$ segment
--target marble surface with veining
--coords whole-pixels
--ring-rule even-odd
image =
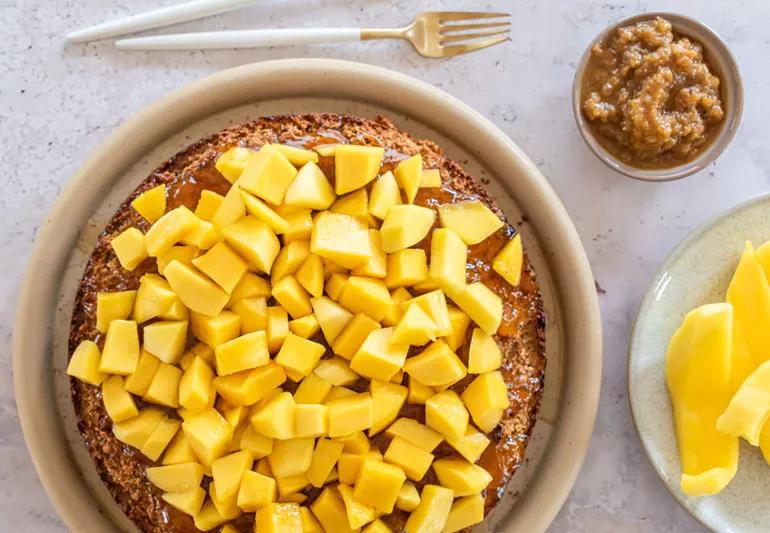
[[[117,51],[109,41],[65,46],[62,36],[73,29],[173,2],[169,0],[0,0],[0,221],[0,297],[5,304],[0,309],[0,530],[54,532],[66,530],[41,486],[25,448],[16,413],[12,381],[10,348],[18,287],[37,228],[63,186],[91,150],[128,117],[171,90],[213,72],[254,61],[294,57],[327,57],[354,60],[388,67],[441,87],[487,116],[525,150],[551,182],[578,227],[600,291],[605,346],[601,401],[590,450],[579,478],[551,530],[602,533],[649,531],[701,531],[700,526],[671,499],[644,457],[630,420],[625,377],[627,341],[639,301],[653,273],[673,246],[704,220],[732,205],[768,189],[770,178],[770,106],[767,102],[770,70],[770,3],[762,1],[681,0],[677,2],[606,2],[583,0],[451,1],[355,0],[279,0],[180,26],[172,30],[232,29],[303,26],[384,26],[403,23],[418,10],[443,8],[504,10],[513,12],[512,43],[451,60],[430,60],[419,57],[405,43],[389,42],[260,50],[146,53]],[[685,180],[663,184],[636,183],[609,170],[590,153],[577,134],[569,104],[575,63],[590,39],[609,23],[637,12],[668,9],[700,19],[722,34],[739,61],[746,91],[743,122],[730,148],[709,168]]]

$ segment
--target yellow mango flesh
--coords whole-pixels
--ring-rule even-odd
[[[428,234],[435,220],[435,212],[431,209],[415,205],[407,204],[394,206],[389,209],[380,229],[383,249],[386,253],[392,253],[412,246],[423,240]]]
[[[283,202],[286,191],[289,187],[297,174],[297,170],[289,161],[283,153],[272,145],[264,145],[254,157],[250,157],[238,179],[239,187],[273,204],[279,205]]]
[[[666,377],[674,413],[674,418],[682,470],[681,488],[687,494],[692,496],[718,493],[731,480],[737,469],[738,457],[738,439],[717,430],[716,421],[728,405],[732,394],[731,373],[731,347],[733,331],[733,312],[730,304],[708,304],[689,312],[679,329],[674,333],[668,348],[666,366]]]
[[[335,191],[337,195],[341,195],[353,191],[362,187],[374,179],[379,171],[385,150],[381,147],[375,147],[355,145],[338,145],[334,151],[335,163]]]
[[[155,222],[165,213],[166,205],[166,190],[165,185],[161,184],[142,193],[131,202],[131,206],[144,218],[151,223]]]
[[[399,190],[398,184],[392,172],[388,171],[377,179],[372,186],[371,192],[369,200],[368,211],[371,215],[381,220],[384,220],[390,207],[401,203],[401,194]]]
[[[726,300],[733,308],[732,381],[734,392],[757,366],[770,358],[770,330],[767,326],[770,322],[770,286],[757,254],[748,242],[728,288]]]
[[[518,286],[520,281],[523,259],[523,249],[520,235],[516,234],[503,248],[493,260],[493,269],[505,279],[509,283],[514,286]]]
[[[718,430],[725,434],[743,438],[754,446],[759,445],[761,431],[766,421],[770,416],[770,361],[762,364],[747,377],[732,397],[726,409],[717,420],[716,426]]]
[[[455,232],[468,245],[477,244],[505,225],[484,203],[478,200],[443,205],[438,208],[439,216],[442,226]]]
[[[328,209],[335,201],[336,195],[333,188],[322,171],[315,162],[310,161],[300,168],[294,180],[291,184],[286,192],[284,200],[286,205],[305,208],[309,209],[320,210]]]
[[[144,239],[146,237],[136,228],[132,227],[127,229],[112,239],[110,243],[112,248],[122,267],[127,270],[132,271],[142,263],[148,256]]]
[[[99,370],[99,367],[101,355],[98,346],[93,341],[83,340],[78,346],[74,352],[68,364],[67,370],[67,374],[92,385],[99,386],[108,375]]]
[[[400,187],[404,189],[408,203],[411,204],[413,203],[422,181],[422,159],[420,153],[400,162],[395,168],[394,173]]]
[[[127,291],[105,292],[97,293],[96,328],[105,334],[112,320],[123,320],[128,319],[132,311],[137,293],[136,289]]]
[[[338,213],[322,212],[317,218],[312,230],[311,239],[311,251],[318,256],[328,259],[345,268],[355,268],[366,264],[371,257],[372,252],[368,226],[357,217]]]
[[[429,484],[424,486],[421,495],[420,502],[417,507],[410,515],[405,525],[405,531],[408,533],[438,533],[442,531],[447,521],[453,501],[454,494],[452,490],[441,486]]]
[[[350,365],[351,369],[360,375],[372,379],[378,379],[384,381],[390,380],[403,366],[408,350],[408,345],[394,342],[393,337],[393,328],[382,328],[371,331],[352,359]]]
[[[166,268],[164,272],[170,286],[184,304],[192,311],[211,317],[218,315],[227,303],[229,297],[226,292],[202,274],[175,259]]]

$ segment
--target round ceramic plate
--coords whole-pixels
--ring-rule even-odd
[[[118,128],[86,162],[70,183],[40,229],[21,290],[14,336],[14,377],[19,415],[30,453],[46,490],[72,531],[136,530],[115,504],[98,476],[79,436],[66,374],[68,329],[76,287],[99,232],[128,193],[163,161],[196,140],[234,124],[277,113],[332,112],[371,117],[384,114],[400,128],[420,138],[432,139],[474,176],[489,182],[488,189],[513,223],[520,222],[525,245],[537,271],[547,314],[547,365],[543,403],[527,451],[527,460],[509,485],[508,493],[480,529],[536,531],[545,530],[568,494],[584,458],[594,423],[601,378],[601,330],[593,279],[579,238],[561,203],[537,168],[507,136],[469,107],[436,88],[388,70],[349,62],[316,59],[263,62],[225,71],[192,84],[165,97]]]
[[[665,357],[669,340],[682,321],[687,312],[702,304],[724,301],[728,285],[745,245],[745,240],[750,240],[757,246],[770,239],[770,195],[764,195],[737,206],[709,221],[686,238],[670,255],[652,282],[642,302],[630,342],[628,370],[629,396],[632,414],[637,431],[650,461],[667,488],[683,507],[704,525],[716,531],[744,533],[766,531],[770,522],[770,509],[767,505],[767,496],[770,492],[770,469],[757,449],[741,440],[740,461],[737,474],[724,491],[714,496],[694,498],[685,496],[679,488],[681,470],[674,431],[672,412],[664,376]]]

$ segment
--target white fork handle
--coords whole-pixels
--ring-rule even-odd
[[[273,29],[209,32],[191,33],[151,36],[118,40],[115,44],[118,48],[134,50],[173,50],[196,49],[249,48],[295,45],[333,43],[357,41],[361,40],[361,28],[297,28],[295,29]]]

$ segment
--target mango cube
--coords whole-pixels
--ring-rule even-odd
[[[465,433],[469,419],[469,415],[463,402],[456,392],[449,390],[445,390],[431,397],[426,400],[425,407],[425,418],[427,426],[443,435],[447,438],[454,439],[462,437]]]
[[[246,208],[242,196],[242,192],[236,182],[228,191],[212,216],[210,221],[219,232],[223,228],[241,219],[246,213]]]
[[[302,287],[294,276],[289,275],[277,282],[272,289],[272,295],[281,306],[295,319],[311,314],[313,312],[308,293]]]
[[[241,334],[245,334],[267,329],[267,301],[265,297],[254,297],[252,298],[244,298],[231,305],[231,310],[239,316],[241,320],[240,330]]]
[[[68,364],[67,370],[67,374],[91,385],[98,386],[103,382],[107,375],[99,370],[101,354],[97,345],[93,341],[83,340],[78,346],[73,353]]]
[[[237,495],[240,488],[242,478],[245,472],[251,469],[254,459],[251,453],[246,449],[220,457],[211,464],[212,477],[217,486],[217,495],[219,499],[223,500]]]
[[[408,305],[394,330],[392,342],[402,343],[408,345],[421,346],[431,341],[435,341],[438,327],[432,317],[425,312],[421,306],[413,303]]]
[[[123,320],[128,319],[132,311],[137,292],[136,290],[126,290],[128,291],[104,292],[99,292],[97,295],[96,326],[97,330],[103,333],[107,331],[109,324],[112,320]]]
[[[303,377],[308,375],[318,363],[325,352],[325,346],[303,338],[289,332],[274,361],[284,367],[287,371],[291,371]]]
[[[255,156],[249,158],[238,180],[238,185],[243,189],[275,205],[283,203],[285,194],[297,174],[296,169],[279,149],[272,145],[264,145]]]
[[[290,230],[291,222],[278,213],[267,204],[261,200],[245,191],[241,191],[241,196],[247,213],[264,222],[277,234],[282,234]]]
[[[203,220],[211,222],[215,214],[221,205],[224,199],[222,195],[212,191],[204,189],[201,193],[198,203],[194,211],[194,214]]]
[[[433,454],[419,447],[400,437],[397,436],[392,439],[390,444],[384,455],[384,460],[389,463],[394,464],[402,468],[407,477],[415,481],[420,481],[429,469],[434,458]]]
[[[366,264],[372,256],[371,244],[367,224],[362,222],[360,218],[348,215],[328,212],[322,212],[317,218],[313,227],[311,237],[311,252],[321,257],[326,258],[345,268],[355,268]]]
[[[386,434],[392,437],[399,437],[416,446],[426,451],[431,452],[444,440],[441,434],[411,418],[399,418],[386,430]]]
[[[214,378],[213,383],[216,390],[229,405],[234,406],[252,405],[264,397],[286,380],[286,376],[282,368],[273,362],[269,362],[252,370],[246,370],[227,375]]]
[[[441,337],[449,335],[453,332],[452,326],[449,315],[449,310],[443,290],[433,290],[412,299],[412,302],[417,304],[427,313],[432,317],[437,327],[437,335]]]
[[[292,395],[287,392],[282,392],[274,398],[252,416],[251,423],[255,430],[259,433],[265,436],[276,439],[288,439],[293,438],[295,430],[295,417],[296,403]]]
[[[185,245],[195,247],[196,249],[207,250],[220,240],[219,234],[216,228],[211,222],[205,221],[195,216],[195,226],[182,237],[181,242]],[[165,256],[172,249],[177,246],[171,246],[173,247],[163,254]]]
[[[280,249],[280,244],[272,228],[262,220],[252,216],[246,216],[225,227],[221,231],[227,243],[242,257],[262,272],[270,273],[272,265]]]
[[[179,393],[179,384],[183,372],[179,367],[169,364],[161,362],[153,377],[147,390],[141,398],[145,401],[168,407],[177,408],[179,405],[178,401]]]
[[[332,388],[332,384],[313,373],[311,373],[302,380],[294,394],[294,397],[297,404],[313,404],[322,402]]]
[[[320,326],[314,314],[310,314],[301,318],[289,321],[289,328],[292,333],[306,339],[316,336],[320,331]]]
[[[131,394],[125,390],[123,377],[118,376],[109,376],[102,384],[102,397],[104,405],[108,415],[115,424],[134,417],[138,414],[138,410]]]
[[[358,501],[371,506],[383,513],[390,513],[395,505],[400,489],[406,478],[405,474],[400,467],[371,458],[367,458],[363,463],[355,484],[354,496]]]
[[[145,408],[140,411],[138,415],[123,422],[113,424],[113,434],[122,442],[140,450],[157,426],[164,418],[163,412],[155,408]]]
[[[294,165],[300,167],[310,162],[318,162],[318,153],[311,150],[284,144],[272,144],[279,151]]]
[[[324,210],[329,208],[337,197],[333,188],[320,168],[315,162],[309,161],[300,168],[294,180],[286,191],[284,203],[288,205],[293,206],[316,210]]]
[[[371,506],[362,503],[356,500],[354,496],[352,487],[346,485],[340,484],[337,488],[343,500],[345,506],[349,524],[352,529],[357,529],[374,520],[377,515],[377,511]]]
[[[131,206],[144,218],[149,222],[153,223],[159,219],[164,213],[166,208],[166,186],[162,184],[145,191],[138,196],[131,202]]]
[[[373,422],[373,403],[371,394],[367,393],[361,393],[356,395],[327,402],[329,421],[329,436],[334,437],[346,435],[358,431],[366,430],[372,426]]]
[[[266,328],[268,349],[270,353],[274,353],[278,352],[289,332],[289,325],[288,314],[284,308],[279,306],[270,306],[267,310],[267,324]]]
[[[195,228],[198,219],[190,210],[183,206],[180,206],[166,213],[162,216],[152,225],[144,236],[144,243],[147,254],[152,257],[157,257],[169,250],[171,247],[181,241],[186,234]]]
[[[450,294],[462,292],[466,285],[466,263],[467,247],[459,236],[450,229],[438,228],[432,232],[431,240],[430,278],[438,283],[440,287]]]
[[[228,519],[222,516],[211,499],[209,499],[204,503],[199,512],[194,518],[194,524],[196,528],[202,531],[209,531],[225,523]]]
[[[190,364],[184,371],[179,384],[179,402],[181,406],[193,412],[204,410],[210,403],[210,395],[212,388],[212,381],[214,378],[214,372],[202,358],[195,355]]]
[[[369,431],[369,436],[371,437],[384,429],[395,420],[407,397],[407,388],[394,383],[382,383],[375,388],[376,381],[372,381],[371,391],[373,402],[373,423]]]
[[[478,465],[469,462],[464,459],[448,457],[436,460],[433,464],[433,468],[442,486],[452,489],[457,497],[467,496],[479,493],[484,490],[492,480],[492,476],[485,469]]]
[[[372,254],[368,262],[362,266],[352,270],[351,275],[381,279],[386,277],[387,271],[387,258],[382,248],[382,243],[379,231],[375,229],[370,229],[369,231]]]
[[[472,335],[469,351],[468,362],[468,372],[474,374],[481,374],[493,371],[499,368],[502,362],[502,355],[499,347],[493,337],[485,333],[479,328],[474,328]]]
[[[276,484],[274,478],[249,470],[247,470],[243,475],[237,498],[237,505],[245,512],[253,512],[260,508],[274,501],[277,496]]]
[[[222,153],[217,159],[215,163],[215,168],[231,183],[235,183],[238,179],[244,168],[249,160],[256,155],[256,152],[248,148],[240,146],[235,146]]]
[[[489,335],[494,335],[499,327],[502,320],[503,304],[499,296],[488,288],[482,282],[476,282],[468,284],[463,292],[458,294],[452,294],[451,297],[460,308],[480,327]]]
[[[492,264],[494,270],[508,282],[513,286],[518,286],[520,282],[523,262],[523,249],[520,234],[516,234],[503,248],[495,257]]]
[[[166,267],[171,261],[175,259],[189,266],[192,266],[192,259],[198,255],[198,251],[197,247],[190,245],[176,245],[171,247],[168,251],[162,254],[156,258],[158,272],[162,275]]]
[[[313,403],[309,404],[297,404],[295,413],[296,421],[295,433],[297,437],[319,437],[328,434],[328,409],[325,405]]]
[[[237,506],[237,493],[228,495],[227,497],[220,496],[218,493],[217,483],[213,480],[209,485],[209,496],[212,503],[213,503],[221,517],[230,520],[238,518],[242,513],[241,509]]]
[[[325,533],[321,525],[315,517],[309,507],[301,506],[300,508],[300,512],[302,523],[302,527],[303,533]]]
[[[315,375],[337,387],[354,384],[360,377],[351,369],[347,361],[338,357],[322,360],[314,370]]]
[[[324,275],[322,259],[318,255],[310,254],[304,261],[298,269],[295,276],[300,285],[313,297],[322,297],[324,288]]]
[[[411,376],[409,376],[407,385],[408,387],[408,392],[407,403],[415,405],[424,405],[427,399],[432,396],[436,392],[430,387],[422,384]]]
[[[216,316],[222,311],[229,298],[227,293],[209,279],[192,268],[174,259],[164,271],[168,283],[184,305],[194,312],[208,316]]]
[[[429,272],[427,264],[427,259],[425,251],[421,249],[406,248],[387,255],[387,273],[384,280],[385,284],[388,288],[392,288],[416,285],[426,280]]]
[[[158,317],[165,320],[180,321],[188,321],[190,315],[189,311],[179,298],[174,298],[171,305]]]
[[[397,509],[407,512],[413,511],[419,504],[420,500],[420,496],[415,485],[407,480],[402,486],[399,492],[399,495],[396,504]]]
[[[466,341],[467,329],[470,324],[470,318],[461,310],[454,306],[448,306],[448,314],[451,327],[451,333],[443,338],[453,351],[457,351],[460,347],[464,345]]]
[[[272,451],[273,443],[273,439],[258,434],[250,424],[246,424],[243,428],[238,444],[238,448],[244,450],[248,450],[254,458],[260,459],[269,455]]]
[[[342,386],[334,386],[327,396],[325,397],[324,402],[327,403],[339,399],[343,398],[347,398],[351,396],[356,396],[357,392],[349,388]]]
[[[380,321],[384,317],[392,303],[391,296],[385,285],[381,280],[370,278],[355,276],[350,276],[347,282],[344,286],[340,295],[339,302],[342,306],[354,313],[363,313],[376,321]]]
[[[300,492],[310,485],[310,484],[305,474],[301,474],[297,476],[285,477],[275,477],[279,496],[279,501],[286,501],[288,496],[293,495],[290,499],[294,499],[298,496],[296,493]]]
[[[392,172],[388,171],[377,179],[372,186],[368,208],[368,212],[373,216],[381,220],[384,220],[390,207],[397,205],[402,203],[401,194],[399,190],[398,184]]]
[[[329,210],[333,213],[339,213],[364,218],[368,217],[368,194],[366,189],[360,189],[340,197],[336,200]]]
[[[470,527],[483,521],[484,517],[484,498],[480,493],[460,498],[453,503],[445,525],[443,531],[447,533],[453,533]]]
[[[467,374],[467,370],[461,361],[445,342],[440,340],[432,343],[419,354],[409,358],[404,365],[404,371],[424,385],[441,387],[457,382]]]
[[[310,467],[314,449],[314,438],[293,438],[285,440],[275,440],[272,452],[267,458],[272,472],[276,478],[282,478],[298,476],[305,473]]]
[[[263,278],[251,272],[246,272],[238,284],[233,290],[230,295],[230,299],[227,305],[231,306],[244,298],[270,297],[270,287],[268,282]]]
[[[229,294],[237,285],[241,278],[247,270],[247,264],[233,249],[223,242],[219,242],[204,254],[191,260],[192,264],[202,272],[208,276]]]
[[[168,363],[176,363],[181,356],[184,349],[187,338],[188,321],[158,321],[143,327],[144,349],[155,356],[162,361]]]
[[[200,487],[196,487],[186,492],[164,493],[161,498],[173,507],[193,517],[199,513],[206,496],[206,492]]]
[[[285,245],[295,241],[308,241],[311,239],[314,222],[310,210],[301,210],[285,215],[285,217],[290,226],[283,233],[283,241]]]
[[[306,475],[313,486],[318,487],[322,487],[325,483],[341,454],[343,449],[343,443],[324,438],[319,438],[314,449],[309,469],[307,470]]]
[[[353,317],[353,314],[329,298],[324,296],[311,299],[311,305],[327,343],[331,345],[336,339]]]
[[[303,529],[300,511],[300,506],[296,503],[279,503],[271,502],[257,509],[255,517],[255,531],[262,533],[303,533]]]
[[[358,313],[346,324],[344,328],[336,337],[332,345],[334,353],[348,359],[352,359],[372,331],[380,329],[380,324],[375,320],[363,313]]]
[[[138,323],[142,323],[148,320],[159,316],[166,312],[177,298],[174,292],[166,280],[162,277],[156,274],[147,273],[140,278],[140,284],[134,300],[133,311],[133,319]]]
[[[194,462],[172,465],[149,467],[146,470],[146,475],[149,481],[162,490],[166,492],[187,492],[200,485],[204,473],[204,469],[202,465]]]
[[[410,515],[405,525],[405,531],[408,533],[437,533],[442,531],[448,519],[453,501],[454,495],[452,490],[441,486],[429,484],[423,487],[419,503],[417,507]]]
[[[420,185],[421,188],[437,188],[441,187],[441,177],[439,169],[422,169],[422,179]]]
[[[148,256],[145,244],[145,237],[139,229],[133,227],[129,227],[121,233],[113,238],[110,243],[117,258],[123,268],[130,271],[136,269]]]
[[[308,241],[292,241],[282,248],[273,264],[271,272],[271,284],[274,285],[287,276],[295,273],[307,258],[310,254],[310,245]]]
[[[98,370],[103,373],[126,375],[133,373],[137,366],[140,353],[137,322],[128,320],[114,320],[110,322],[105,339]]]
[[[267,336],[263,330],[243,335],[220,345],[215,348],[217,374],[221,376],[262,366],[268,363],[270,357],[267,345]]]
[[[214,409],[208,409],[198,413],[192,414],[183,421],[182,427],[189,443],[196,455],[203,465],[211,466],[215,460],[225,454],[233,434],[233,429],[227,421]]]
[[[193,335],[208,346],[213,349],[239,336],[241,329],[242,321],[240,316],[234,312],[225,310],[214,316],[209,316],[193,312],[191,315],[191,330]]]
[[[458,453],[471,463],[475,463],[481,456],[481,455],[491,442],[486,435],[476,430],[473,426],[469,424],[463,437],[459,438],[447,438],[447,443],[451,445]]]
[[[376,177],[381,165],[384,152],[383,147],[377,147],[341,144],[337,146],[334,153],[335,161],[335,192],[339,195],[347,193],[363,187]]]
[[[390,254],[408,248],[422,241],[428,234],[435,221],[435,212],[431,209],[410,204],[393,206],[389,210],[380,230],[384,252]]]
[[[474,245],[484,240],[496,231],[504,226],[504,222],[482,202],[478,200],[475,200],[442,205],[438,207],[439,216],[442,226],[453,231],[468,245]]]
[[[509,406],[508,392],[502,375],[498,370],[478,375],[463,392],[461,397],[476,425],[483,431],[489,433],[499,423],[503,410]]]
[[[418,190],[419,190],[422,180],[422,159],[420,154],[418,154],[398,163],[394,171],[394,173],[400,187],[403,188],[409,204],[413,204]]]
[[[338,533],[351,533],[355,531],[350,526],[348,521],[346,509],[343,501],[337,490],[331,487],[326,487],[309,507],[322,526],[324,531]]]
[[[388,382],[404,365],[408,349],[408,344],[400,344],[393,341],[393,328],[384,328],[371,331],[353,357],[350,364],[351,369],[361,375],[371,379],[377,379]]]
[[[346,274],[334,272],[328,279],[325,286],[326,293],[333,301],[338,301],[343,289],[349,278],[350,277]]]

